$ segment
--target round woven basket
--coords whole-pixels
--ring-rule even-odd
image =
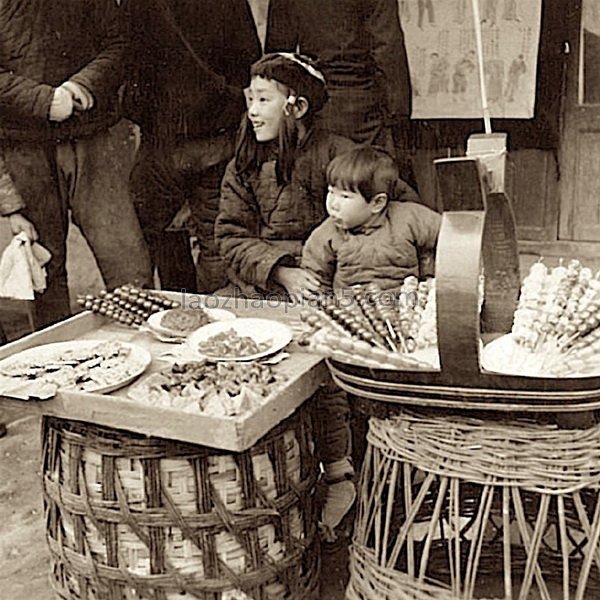
[[[318,466],[313,454],[312,427],[309,408],[302,408],[245,453],[231,454],[200,446],[142,436],[124,431],[49,417],[44,418],[44,449],[43,480],[48,542],[52,559],[52,583],[59,597],[71,600],[182,600],[317,599],[320,561],[314,500]]]
[[[532,421],[494,421],[458,416],[437,416],[407,412],[388,419],[370,418],[368,444],[361,475],[360,498],[351,554],[348,598],[367,600],[482,598],[490,597],[489,576],[504,573],[492,598],[555,598],[582,600],[600,597],[600,424],[584,429],[562,429],[553,424],[541,425]]]

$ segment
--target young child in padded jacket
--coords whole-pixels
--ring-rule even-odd
[[[441,218],[439,214],[425,206],[412,201],[414,193],[399,177],[397,164],[385,150],[370,146],[354,148],[333,159],[327,168],[328,190],[326,204],[328,218],[312,232],[303,249],[302,266],[319,280],[322,292],[339,291],[357,284],[377,283],[383,290],[398,289],[407,276],[427,277],[433,275],[433,260]]]
[[[383,290],[399,289],[403,280],[410,275],[425,277],[433,275],[433,259],[441,218],[439,214],[424,206],[412,201],[417,195],[399,177],[398,168],[393,158],[386,152],[375,147],[364,146],[354,148],[334,158],[327,168],[328,189],[326,207],[329,217],[312,232],[304,247],[301,265],[319,281],[323,293],[340,292],[357,284],[377,283]],[[334,385],[327,388],[320,404],[339,417],[327,422],[322,435],[325,444],[339,444],[339,440],[351,438],[349,419],[350,407],[346,394]],[[334,483],[337,488],[338,502],[325,505],[322,522],[334,529],[353,502],[355,491],[350,481]],[[337,459],[335,473],[347,473],[351,464],[349,443],[346,457]]]

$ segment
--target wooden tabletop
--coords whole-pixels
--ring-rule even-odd
[[[291,355],[274,367],[283,382],[282,387],[274,392],[265,404],[255,411],[236,417],[217,417],[149,406],[127,399],[128,386],[110,394],[105,394],[59,391],[53,399],[42,401],[25,401],[0,398],[0,404],[18,403],[35,413],[94,423],[153,436],[189,442],[232,451],[242,451],[249,448],[308,399],[328,377],[327,368],[322,357],[305,352],[292,342],[286,350]],[[168,363],[158,358],[162,353],[173,348],[172,344],[160,342],[151,335],[130,327],[120,325],[103,317],[86,311],[62,322],[30,335],[0,348],[0,360],[28,348],[56,342],[91,339],[106,340],[118,340],[135,344],[149,351],[153,362],[142,377],[167,367]],[[299,323],[299,309],[287,303],[210,296],[202,299],[208,308],[222,308],[230,310],[240,317],[260,317],[284,322],[296,330]],[[183,301],[190,306],[201,301],[199,296],[187,295]],[[179,294],[169,293],[172,298],[182,298]]]

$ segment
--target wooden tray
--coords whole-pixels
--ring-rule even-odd
[[[322,357],[299,351],[292,346],[290,357],[275,367],[285,383],[256,411],[237,417],[221,418],[144,405],[126,398],[129,387],[107,394],[60,391],[51,400],[26,402],[0,397],[0,404],[16,403],[32,412],[103,425],[158,437],[183,441],[231,451],[244,451],[252,446],[275,426],[291,414],[306,400],[311,397],[327,376],[327,370]],[[48,343],[81,339],[115,339],[140,345],[150,351],[154,358],[147,373],[163,369],[168,364],[155,357],[173,346],[159,342],[148,334],[110,322],[105,318],[86,311],[67,320],[0,348],[0,359],[28,348]],[[236,299],[234,311],[243,316],[261,316],[287,322],[295,320],[294,310],[287,306],[275,308],[251,301]],[[225,304],[228,300],[211,297],[211,301]],[[188,295],[187,302],[193,303],[195,297]]]
[[[443,214],[437,250],[436,275],[437,326],[441,370],[426,371],[394,371],[357,366],[334,360],[329,361],[330,369],[337,383],[349,392],[376,400],[409,404],[502,410],[545,411],[572,411],[600,408],[600,377],[552,378],[512,376],[485,371],[480,364],[480,335],[492,338],[506,333],[510,330],[520,287],[519,264],[513,211],[508,198],[502,193],[486,194],[477,160],[472,158],[441,160],[437,165],[441,192],[446,210]],[[480,319],[478,303],[478,282],[481,264],[485,269],[485,301]]]

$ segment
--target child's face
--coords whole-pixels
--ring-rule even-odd
[[[258,76],[253,78],[250,85],[245,91],[248,116],[253,128],[257,141],[266,142],[277,139],[284,115],[284,111],[287,101],[287,96],[278,82]]]
[[[354,191],[345,190],[334,185],[329,185],[326,203],[327,212],[336,223],[347,229],[352,229],[366,223],[373,215],[373,206],[367,202],[364,196],[358,192]]]

